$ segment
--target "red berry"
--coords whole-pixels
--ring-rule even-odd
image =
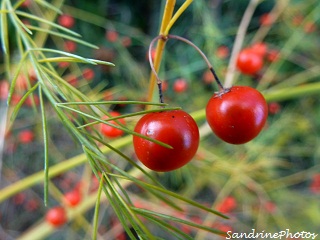
[[[77,76],[76,76],[72,74],[71,74],[67,76],[66,79],[69,84],[73,86],[77,86],[78,82],[78,80]]]
[[[75,190],[74,190],[70,192],[69,192],[64,195],[64,199],[67,205],[71,207],[78,205],[82,199],[81,193],[79,191]]]
[[[30,130],[25,130],[21,131],[18,135],[18,138],[21,143],[26,144],[32,142],[34,138],[34,133]]]
[[[59,62],[58,65],[59,68],[66,68],[70,66],[70,62]]]
[[[107,31],[105,36],[108,41],[111,42],[115,42],[117,41],[119,36],[117,32],[112,30],[108,30],[110,31]]]
[[[73,41],[68,40],[64,42],[64,50],[71,53],[76,51],[77,47],[77,44]]]
[[[234,197],[230,196],[227,197],[218,205],[217,210],[222,213],[228,213],[235,209],[237,205],[236,199]]]
[[[111,138],[118,137],[124,134],[123,130],[115,128],[115,127],[105,124],[101,124],[101,133],[105,136]],[[121,116],[120,115],[120,113],[114,111],[109,114],[113,117]],[[121,118],[116,120],[120,122],[120,123],[124,125],[126,124],[125,119]],[[108,122],[115,125],[120,125],[114,120],[112,120]],[[106,116],[105,115],[104,119],[108,119],[110,117]]]
[[[277,114],[281,109],[281,107],[279,103],[275,102],[272,102],[268,104],[269,113],[272,114]]]
[[[262,94],[253,88],[246,86],[235,86],[223,93],[222,92],[214,94],[209,101],[206,108],[206,117],[209,124],[214,133],[220,138],[225,141],[232,144],[243,144],[255,138],[261,131],[267,119],[268,113],[268,106]]]
[[[261,56],[250,49],[245,49],[240,52],[240,53],[237,60],[237,68],[244,74],[253,75],[260,71],[263,66],[263,60]]]
[[[265,210],[270,213],[274,213],[276,211],[277,207],[275,203],[270,201],[267,201],[264,205]]]
[[[69,15],[65,14],[64,14],[58,17],[58,23],[62,26],[66,28],[72,28],[74,25],[75,21],[73,17]]]
[[[202,78],[205,84],[210,84],[214,82],[215,80],[213,75],[211,71],[209,70],[207,70],[203,73]]]
[[[31,0],[24,0],[26,1],[22,2],[20,6],[24,8],[30,7],[31,3]]]
[[[85,78],[87,80],[91,80],[93,79],[95,75],[94,71],[90,68],[85,68],[84,70],[83,68],[82,74],[83,78]]]
[[[67,222],[67,216],[66,212],[63,207],[57,206],[50,209],[49,210],[46,215],[46,221],[55,227],[59,227],[63,225]]]
[[[253,51],[253,52],[261,56],[262,57],[264,57],[266,55],[268,48],[266,44],[262,42],[258,42],[254,44],[249,48]]]
[[[310,184],[309,188],[311,192],[315,194],[319,194],[320,192],[320,174],[314,174],[314,175]]]
[[[192,159],[196,152],[199,144],[199,132],[197,124],[189,114],[181,110],[175,110],[171,111],[167,111],[151,113],[147,114],[140,119],[135,127],[134,131],[150,138],[158,140],[171,146],[172,149],[167,148],[138,136],[133,136],[133,143],[136,155],[143,164],[150,169],[155,171],[164,172],[174,170],[180,168],[186,164]]]
[[[223,59],[227,58],[229,54],[229,48],[227,46],[222,45],[221,47],[220,45],[217,49],[216,54],[218,58]]]
[[[20,205],[24,203],[22,202],[24,202],[26,198],[26,194],[24,192],[20,192],[13,196],[13,203],[16,205]]]
[[[261,14],[259,21],[261,26],[269,26],[273,24],[274,22],[274,18],[270,13],[266,13],[262,15]]]
[[[312,178],[312,181],[319,185],[320,187],[320,173],[316,173],[318,174],[314,174]]]
[[[132,41],[130,37],[126,36],[122,38],[122,42],[121,40],[123,46],[125,47],[129,47],[131,45]]]
[[[186,80],[181,78],[179,79],[178,79],[174,82],[173,89],[175,92],[180,93],[185,92],[187,90],[188,86],[188,84]]]
[[[13,106],[19,103],[19,102],[22,98],[23,97],[19,94],[15,93],[13,93],[11,98],[11,102],[10,102]]]

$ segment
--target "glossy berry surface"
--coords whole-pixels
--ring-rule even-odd
[[[140,119],[135,127],[134,131],[138,133],[167,144],[173,148],[171,149],[167,148],[158,144],[137,136],[133,136],[133,143],[136,154],[139,160],[148,168],[155,171],[164,172],[174,170],[180,168],[189,162],[193,157],[198,149],[199,141],[199,132],[197,124],[189,114],[181,110],[175,110],[171,111],[166,111],[147,114]]]
[[[245,49],[240,52],[236,63],[238,70],[244,74],[250,75],[254,75],[255,74],[261,70],[263,66],[263,60],[262,56],[258,54],[250,49]]]
[[[65,210],[63,207],[57,206],[52,208],[47,212],[46,217],[45,216],[47,222],[56,227],[59,227],[63,225],[67,222],[67,215]]]
[[[234,86],[227,92],[214,94],[209,101],[206,108],[206,117],[209,124],[214,133],[220,138],[225,141],[232,144],[243,144],[255,138],[261,131],[266,121],[268,114],[268,106],[262,94],[255,89],[247,86]]]
[[[101,124],[101,133],[105,136],[111,138],[112,138],[118,137],[124,134],[123,130],[115,128],[115,127],[105,124]],[[119,115],[121,114],[115,111],[113,111],[109,114],[113,117],[121,116]],[[126,124],[125,119],[121,118],[116,120],[120,122],[120,123],[124,125]],[[114,120],[112,120],[108,123],[115,125],[120,125]],[[105,115],[104,119],[108,119],[110,117],[106,116]]]

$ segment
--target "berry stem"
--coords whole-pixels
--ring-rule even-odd
[[[152,56],[152,52],[153,46],[155,42],[161,39],[164,43],[165,42],[169,39],[174,39],[182,41],[188,44],[197,50],[201,56],[202,56],[206,63],[209,69],[213,75],[215,80],[219,87],[220,92],[224,92],[228,91],[228,89],[223,87],[223,86],[216,73],[213,67],[204,53],[193,43],[189,40],[185,38],[176,35],[172,35],[170,34],[166,36],[162,35],[159,35],[152,40],[149,46],[149,49],[148,54],[150,66],[153,73],[157,80],[158,90],[159,88],[159,93],[160,103],[163,103],[162,84],[162,82],[159,77],[155,69],[153,62]]]
[[[148,55],[149,59],[150,66],[153,73],[156,78],[158,87],[160,103],[164,103],[163,99],[162,88],[162,82],[157,73],[154,66],[152,56],[152,51],[154,43],[160,39],[162,39],[164,42],[167,41],[168,38],[162,35],[159,35],[153,39],[150,44],[149,47]]]
[[[165,35],[164,33],[168,25],[171,20],[176,2],[176,0],[167,0],[166,2],[164,11],[161,23],[160,32],[160,34],[164,34]],[[158,70],[160,67],[161,60],[164,47],[165,43],[164,41],[159,41],[157,46],[156,48],[156,52],[154,62],[154,68]],[[156,81],[156,78],[154,74],[151,74],[150,77],[149,85],[148,94],[147,98],[149,102],[153,102],[154,89]]]
[[[168,35],[167,38],[176,39],[184,42],[188,44],[197,50],[201,56],[202,56],[206,63],[209,69],[213,75],[220,89],[221,90],[225,90],[215,71],[213,67],[206,56],[201,50],[201,49],[194,44],[194,43],[187,39],[180,36],[174,35]]]

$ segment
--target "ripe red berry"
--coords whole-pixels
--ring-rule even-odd
[[[64,42],[64,50],[71,53],[75,52],[77,48],[77,45],[74,41],[68,40]]]
[[[250,49],[243,49],[239,54],[238,58],[237,59],[237,68],[244,74],[253,75],[260,71],[263,66],[263,59],[261,56]]]
[[[272,114],[277,114],[281,109],[281,107],[279,103],[275,102],[272,102],[268,104],[269,113]]]
[[[247,86],[235,86],[223,93],[222,92],[214,94],[209,101],[206,108],[206,117],[209,124],[214,133],[220,138],[225,141],[232,144],[243,144],[255,138],[261,131],[267,119],[268,113],[268,106],[262,94],[255,89]]]
[[[270,14],[270,13],[266,13],[262,15],[261,14],[259,21],[261,26],[270,26],[274,23],[274,19],[273,15]]]
[[[124,131],[120,129],[115,128],[115,127],[105,124],[101,124],[100,127],[101,133],[105,136],[111,138],[119,137],[120,136],[124,134]],[[109,114],[113,117],[121,116],[120,115],[120,113],[113,111]],[[121,118],[116,120],[120,122],[120,123],[124,125],[126,124],[125,119]],[[108,122],[115,125],[120,125],[114,120],[112,120]],[[105,115],[104,119],[108,119],[110,117],[106,116]]]
[[[66,212],[64,208],[59,206],[57,206],[50,209],[49,210],[46,215],[46,221],[55,227],[59,227],[63,225],[67,222],[67,216]]]
[[[75,21],[73,17],[69,15],[65,14],[64,14],[58,17],[58,23],[62,26],[66,28],[72,28],[74,25]]]
[[[66,68],[70,66],[70,62],[59,62],[58,65],[59,68]]]
[[[85,78],[87,80],[91,80],[93,79],[95,75],[94,71],[90,68],[85,68],[84,70],[83,68],[82,74],[83,78]]]
[[[199,141],[199,132],[197,124],[189,114],[181,110],[175,110],[171,111],[166,111],[151,113],[147,114],[140,119],[135,127],[134,131],[147,137],[158,140],[171,146],[172,149],[167,148],[138,136],[133,136],[133,143],[136,155],[143,164],[150,169],[155,171],[164,172],[174,170],[180,168],[189,162],[193,157],[198,149]]]
[[[186,91],[188,87],[188,84],[186,80],[182,78],[178,79],[174,82],[173,89],[175,92],[180,93],[181,93]]]
[[[32,142],[32,141],[34,138],[34,133],[30,130],[25,130],[21,131],[18,135],[18,138],[21,143],[26,144]]]
[[[222,213],[228,213],[235,209],[237,207],[237,203],[235,198],[231,196],[226,197],[217,207],[217,210]]]
[[[217,49],[216,54],[218,58],[223,59],[227,58],[229,54],[229,48],[227,46],[222,45],[221,47],[220,45]]]
[[[77,86],[78,84],[78,80],[77,76],[76,76],[72,74],[68,75],[66,78],[67,82],[73,86]]]
[[[309,186],[310,191],[315,194],[319,194],[320,192],[320,174],[318,173],[319,174],[314,174],[314,176],[312,178],[311,182]]]
[[[112,30],[108,30],[105,35],[106,39],[110,42],[116,42],[118,39],[119,35],[116,31]]]
[[[23,8],[27,8],[31,6],[31,0],[24,0],[26,1],[22,2],[20,6]]]
[[[265,210],[270,213],[274,213],[276,211],[277,207],[275,203],[271,201],[267,201],[264,205]]]
[[[80,191],[74,190],[70,192],[69,192],[64,195],[64,200],[68,206],[73,207],[79,204],[82,199],[82,197]]]

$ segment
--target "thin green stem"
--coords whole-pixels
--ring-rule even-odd
[[[95,206],[94,216],[93,221],[93,228],[92,239],[95,240],[97,239],[98,227],[99,212],[100,208],[101,200],[101,195],[103,188],[104,180],[105,179],[101,178],[97,194],[97,198]]]

